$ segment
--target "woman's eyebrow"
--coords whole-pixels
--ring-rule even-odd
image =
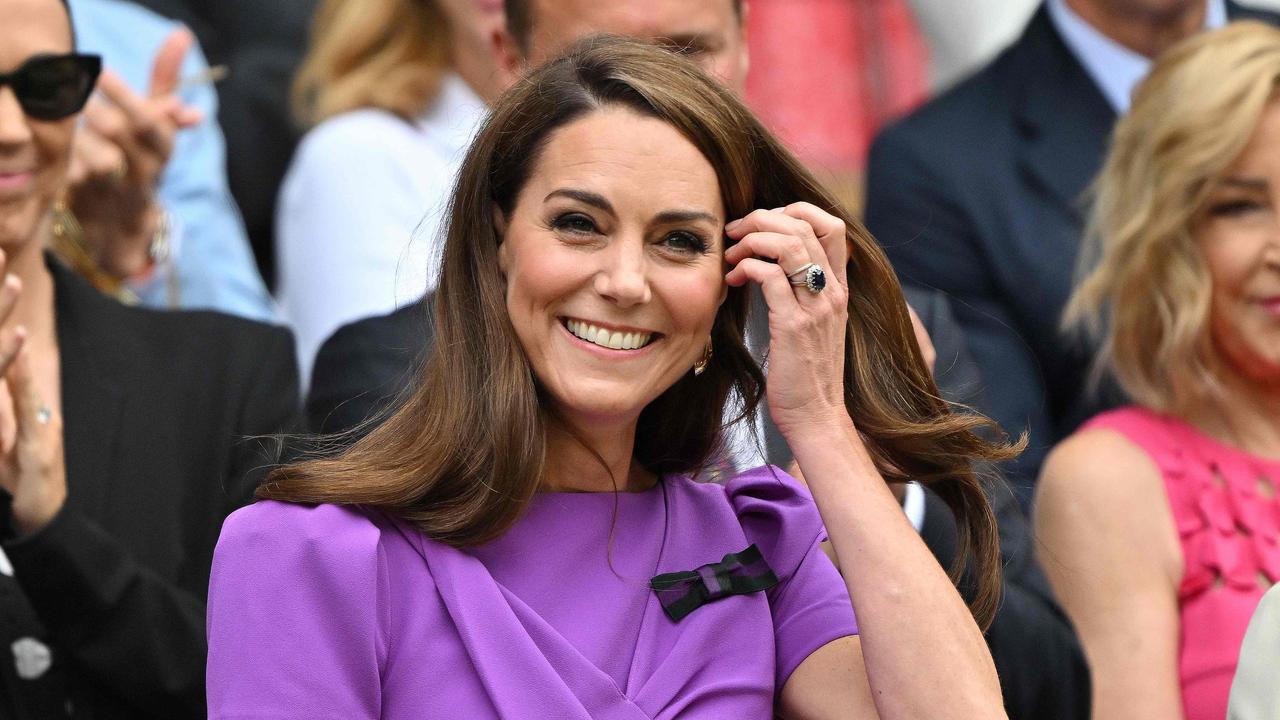
[[[612,205],[603,195],[589,191],[572,188],[561,188],[553,191],[544,198],[544,202],[555,197],[564,197],[575,200],[594,207],[612,214],[616,214]]]
[[[1269,184],[1267,180],[1263,178],[1241,177],[1227,177],[1222,180],[1220,184],[1226,186],[1234,187],[1249,190],[1255,190],[1264,191],[1268,188]]]
[[[714,225],[720,224],[719,219],[712,214],[704,211],[696,210],[667,210],[658,214],[655,218],[655,222],[661,224],[674,224],[704,221]]]

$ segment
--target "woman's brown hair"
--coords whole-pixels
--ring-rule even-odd
[[[362,108],[378,108],[410,120],[421,112],[436,94],[451,60],[448,23],[434,0],[324,0],[312,24],[310,47],[294,80],[291,99],[295,118],[307,128],[336,115]]]
[[[971,606],[980,624],[989,621],[998,599],[999,565],[995,521],[971,462],[1010,458],[1014,450],[986,442],[974,431],[991,423],[971,414],[953,414],[938,394],[920,354],[895,274],[874,240],[769,133],[735,96],[687,61],[658,48],[626,39],[598,36],[582,41],[568,54],[531,73],[501,99],[469,150],[455,188],[434,313],[435,346],[412,393],[388,419],[342,453],[276,469],[257,497],[297,502],[371,505],[406,520],[433,539],[459,547],[480,543],[502,534],[516,521],[540,485],[548,417],[534,376],[509,320],[492,211],[495,204],[509,215],[551,132],[604,106],[622,106],[669,123],[697,146],[717,171],[727,217],[741,217],[752,210],[808,201],[842,218],[848,227],[850,296],[845,375],[848,408],[881,472],[892,482],[916,480],[929,485],[956,512],[961,559],[972,549],[977,590]],[[761,370],[742,342],[748,294],[732,287],[713,324],[714,358],[702,376],[686,375],[641,412],[636,435],[634,459],[653,473],[699,473],[720,452],[725,405],[733,391],[746,401],[744,415],[753,412],[764,388]]]

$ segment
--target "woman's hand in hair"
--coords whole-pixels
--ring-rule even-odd
[[[77,132],[70,174],[69,204],[84,230],[89,250],[101,267],[117,277],[127,278],[146,270],[150,263],[149,246],[163,219],[154,191],[170,159],[177,132],[202,121],[199,110],[186,106],[177,95],[181,64],[195,40],[188,29],[174,30],[156,54],[147,96],[137,94],[115,73],[105,70],[99,80],[98,92],[85,109],[83,126]]]
[[[846,228],[842,220],[809,203],[795,203],[784,208],[755,211],[725,227],[728,237],[738,242],[726,251],[726,261],[733,266],[726,279],[732,287],[754,282],[761,286],[768,308],[770,338],[767,391],[768,407],[776,425],[786,437],[809,426],[849,421],[844,402],[843,376],[848,294],[846,272],[847,253]],[[812,262],[825,272],[825,287],[816,294],[803,285],[793,285],[788,277]]]

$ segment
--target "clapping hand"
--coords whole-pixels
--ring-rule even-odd
[[[813,424],[849,421],[844,402],[843,376],[848,294],[846,267],[848,254],[845,222],[809,203],[795,203],[784,208],[755,211],[725,227],[727,235],[739,241],[726,252],[725,259],[732,267],[725,280],[732,286],[760,283],[768,308],[770,340],[767,398],[772,417],[784,437]]]
[[[148,267],[150,241],[162,221],[154,190],[169,160],[177,132],[202,121],[200,110],[185,105],[177,94],[182,62],[195,40],[186,28],[171,32],[156,54],[147,97],[134,93],[116,73],[106,69],[99,78],[98,93],[87,106],[74,145],[70,176],[69,206],[81,224],[88,252],[105,271],[121,279],[135,275]]]
[[[0,276],[5,277],[0,287],[0,356],[0,441],[0,488],[12,497],[11,513],[16,529],[23,534],[34,532],[49,522],[63,506],[67,494],[61,416],[41,398],[34,376],[25,327],[12,324],[11,318],[21,291],[21,283],[15,275],[5,275],[5,257],[0,252]]]

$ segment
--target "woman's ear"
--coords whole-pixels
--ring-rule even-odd
[[[505,216],[500,207],[495,203],[491,203],[491,219],[495,236],[498,242],[498,256],[499,268],[503,275],[506,275],[508,263],[508,246],[504,241],[506,226],[506,221]]]

